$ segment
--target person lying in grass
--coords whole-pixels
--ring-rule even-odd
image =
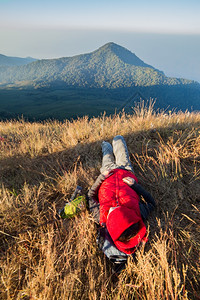
[[[151,211],[155,208],[156,204],[154,198],[139,184],[130,161],[129,155],[126,143],[123,137],[118,135],[114,137],[112,144],[113,146],[109,143],[104,141],[102,143],[102,151],[103,157],[102,162],[101,173],[89,191],[88,195],[89,201],[89,208],[93,216],[96,223],[100,224],[100,234],[98,237],[98,242],[99,246],[110,260],[114,262],[124,263],[127,259],[127,255],[134,255],[136,250],[142,243],[146,243],[147,237],[146,227],[144,223]],[[140,196],[142,196],[146,202],[140,200]]]

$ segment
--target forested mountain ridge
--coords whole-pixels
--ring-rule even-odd
[[[0,119],[4,120],[17,118],[22,115],[29,120],[39,120],[54,119],[63,120],[88,115],[89,117],[98,116],[105,112],[109,115],[122,110],[126,112],[131,113],[135,102],[142,100],[146,101],[150,99],[156,100],[155,108],[170,110],[174,109],[191,111],[196,110],[200,110],[200,84],[194,81],[184,79],[167,77],[164,73],[147,64],[130,51],[114,43],[109,43],[90,53],[78,55],[71,57],[64,57],[56,59],[44,59],[35,61],[26,65],[16,66],[0,66]]]
[[[31,57],[22,58],[20,57],[14,57],[8,56],[1,54],[0,55],[0,67],[3,66],[16,66],[25,65],[30,63],[34,61],[35,61],[37,60]]]
[[[137,86],[141,86],[145,87],[159,85],[180,85],[184,84],[188,85],[196,83],[193,81],[184,79],[170,78],[164,75],[164,73],[145,63],[134,54],[128,50],[114,43],[108,43],[95,51],[87,54],[84,54],[71,57],[65,57],[57,59],[46,59],[38,60],[26,65],[10,67],[6,66],[0,67],[0,85],[25,86],[31,86],[36,88],[57,86],[62,87],[98,88],[107,88],[111,89],[118,88],[128,88]]]

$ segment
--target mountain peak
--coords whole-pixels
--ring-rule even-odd
[[[113,50],[113,49],[117,48],[121,47],[119,48],[125,48],[113,42],[109,42],[99,48],[100,49],[104,49],[105,50],[109,49]]]
[[[97,50],[96,49],[95,53],[99,52],[102,53],[111,52],[115,55],[122,61],[127,64],[135,66],[145,67],[149,67],[153,69],[155,68],[149,65],[144,62],[133,53],[124,47],[121,46],[113,42],[109,42],[104,45]]]

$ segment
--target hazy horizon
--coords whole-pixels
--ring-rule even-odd
[[[108,42],[114,42],[126,48],[137,55],[141,59],[145,62],[161,70],[168,76],[181,77],[200,81],[200,20],[199,16],[200,6],[200,2],[196,0],[170,0],[165,3],[155,0],[150,1],[145,0],[138,2],[134,0],[126,0],[122,2],[118,0],[103,1],[95,3],[93,0],[86,0],[83,2],[76,0],[72,2],[61,0],[56,1],[51,0],[35,1],[20,0],[16,1],[12,0],[0,0],[0,36],[1,42],[0,49],[0,53],[8,56],[27,57],[29,56],[37,59],[48,58],[56,58],[76,55],[91,52]]]

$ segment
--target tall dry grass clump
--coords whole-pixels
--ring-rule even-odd
[[[155,112],[152,105],[147,107],[141,102],[130,115],[123,113],[112,116],[103,116],[90,119],[86,117],[72,121],[29,123],[23,120],[0,122],[0,262],[0,299],[152,299],[198,299],[199,294],[200,248],[199,238],[200,220],[199,208],[200,176],[200,113],[179,112],[175,113]],[[157,209],[148,220],[149,232],[149,241],[145,247],[138,250],[136,260],[129,259],[126,269],[118,275],[112,273],[112,266],[96,246],[96,227],[88,210],[71,220],[56,220],[56,213],[70,197],[77,184],[81,185],[85,194],[98,175],[101,164],[101,140],[111,141],[114,135],[122,134],[126,139],[132,163],[140,182],[154,197],[157,203]]]

